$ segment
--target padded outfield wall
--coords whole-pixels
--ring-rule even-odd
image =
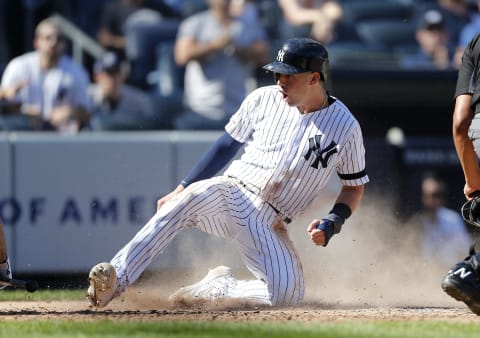
[[[10,255],[14,271],[18,274],[71,273],[84,273],[95,263],[109,259],[135,234],[154,212],[157,199],[172,190],[204,152],[220,134],[216,132],[115,132],[111,133],[88,133],[72,136],[44,133],[0,133],[0,216],[4,219]],[[383,138],[370,138],[365,140],[367,152],[367,168],[371,181],[367,187],[366,204],[380,196],[386,207],[378,207],[384,212],[394,213],[405,212],[402,208],[419,205],[418,184],[421,172],[427,167],[441,169],[454,188],[458,190],[461,174],[451,141],[447,138],[414,140],[401,149],[389,145]],[[200,246],[195,255],[219,255],[209,244],[210,239],[196,235],[195,243],[174,241],[161,260],[156,261],[154,266],[188,266],[192,261],[179,254],[188,243]],[[453,206],[459,203],[461,196],[452,193],[450,201]],[[224,245],[225,253],[232,251],[222,240],[214,245]],[[335,181],[329,189],[336,189]]]

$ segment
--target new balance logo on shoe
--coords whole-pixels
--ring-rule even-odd
[[[467,270],[465,267],[462,267],[451,273],[453,275],[459,275],[460,278],[464,279],[473,273],[472,272],[472,271]]]
[[[463,302],[468,306],[473,313],[480,315],[480,280],[477,269],[479,265],[476,256],[471,256],[466,259],[456,264],[450,270],[442,282],[442,287],[445,292],[456,300]]]

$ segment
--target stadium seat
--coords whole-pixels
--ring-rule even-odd
[[[208,9],[208,5],[207,0],[184,0],[182,1],[181,12],[181,16],[182,18],[186,18],[197,13]]]
[[[14,115],[0,116],[0,130],[9,131],[32,131],[37,130],[33,126],[32,118],[22,114],[16,114]]]
[[[91,119],[90,124],[90,129],[93,131],[143,131],[150,130],[167,129],[163,123],[155,118],[150,119],[134,117],[120,116],[114,116],[95,116]]]
[[[164,121],[165,124],[169,125],[175,116],[178,116],[182,110],[183,106],[184,72],[186,67],[179,67],[174,60],[174,41],[166,41],[157,45],[156,52],[157,63],[154,71],[149,73],[147,80],[152,89],[150,90],[156,113],[158,119]]]
[[[360,21],[376,19],[388,19],[407,20],[411,18],[413,14],[413,6],[409,5],[402,1],[384,0],[364,0],[362,1],[348,1],[343,4],[344,15],[342,21],[347,25],[354,25]]]
[[[356,24],[356,32],[360,39],[365,43],[371,46],[378,46],[392,50],[401,45],[405,45],[416,44],[415,37],[415,25],[410,21],[405,21],[394,19],[377,19],[373,20],[368,20],[362,21]]]
[[[338,68],[347,69],[357,69],[374,68],[391,67],[396,65],[397,60],[394,54],[389,50],[380,46],[371,46],[361,42],[353,41],[346,41],[344,42],[336,42],[329,45],[328,50],[330,67],[333,69]]]
[[[143,24],[140,22],[126,26],[126,51],[127,57],[130,61],[131,69],[130,71],[129,82],[143,89],[147,89],[148,85],[146,81],[147,74],[155,69],[157,60],[156,53],[156,46],[163,42],[175,40],[180,21],[177,19],[162,19],[156,23],[150,22]]]
[[[281,10],[276,0],[261,0],[257,2],[258,4],[260,21],[262,25],[270,39],[275,39],[279,38],[279,34],[278,30],[279,24],[281,20],[280,19],[283,15]]]

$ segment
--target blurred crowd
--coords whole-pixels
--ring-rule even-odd
[[[248,92],[258,86],[273,83],[273,79],[260,68],[271,59],[285,39],[295,36],[311,37],[327,45],[331,68],[366,67],[413,70],[454,70],[458,68],[463,50],[470,39],[480,31],[480,0],[189,0],[98,0],[94,1],[26,0],[0,0],[0,70],[2,75],[0,87],[0,130],[54,130],[64,133],[97,130],[220,130]],[[72,37],[65,32],[62,24],[54,14],[61,15],[101,46],[104,52],[96,57],[89,55],[80,63],[72,57]],[[18,18],[24,18],[22,26],[18,24]]]

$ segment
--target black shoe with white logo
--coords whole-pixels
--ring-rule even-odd
[[[442,287],[445,292],[455,299],[463,302],[469,307],[471,311],[480,316],[480,254],[477,255],[472,249],[470,255],[464,260],[454,265],[454,266],[448,273],[442,282]]]

